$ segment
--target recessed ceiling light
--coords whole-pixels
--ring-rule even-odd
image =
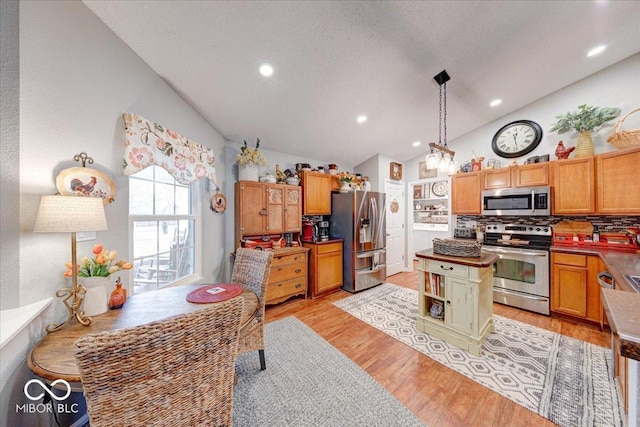
[[[421,142],[419,141],[414,141],[412,144],[413,147],[417,147],[421,145]]]
[[[590,50],[587,54],[588,57],[594,56],[599,54],[603,52],[606,49],[607,45],[600,45]]]
[[[268,77],[272,75],[274,70],[272,66],[268,64],[262,64],[261,66],[260,64],[259,70],[260,74],[266,77]]]
[[[495,99],[490,102],[490,106],[493,107],[500,105],[502,102],[502,100],[500,99]]]
[[[357,117],[357,122],[360,124],[365,123],[367,120],[367,116],[363,115],[361,115]]]

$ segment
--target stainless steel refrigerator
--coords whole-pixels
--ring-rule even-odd
[[[385,193],[365,191],[356,191],[348,193],[332,193],[332,211],[330,223],[330,236],[344,239],[343,262],[343,284],[342,289],[354,293],[383,283],[386,279],[386,240],[385,217]]]

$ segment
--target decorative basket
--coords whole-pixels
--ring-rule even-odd
[[[632,114],[640,111],[640,108],[633,110],[625,115],[614,125],[611,136],[606,140],[616,148],[628,148],[640,145],[640,129],[632,130],[626,130],[622,129],[622,124],[626,118]]]
[[[445,239],[433,238],[433,252],[438,254],[461,257],[481,257],[481,252],[482,242],[469,241],[449,239]]]

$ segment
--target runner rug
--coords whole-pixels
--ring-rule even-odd
[[[294,317],[289,317],[267,324],[265,332],[266,346],[265,352],[267,369],[261,372],[257,351],[239,355],[236,364],[237,383],[234,388],[233,417],[233,427],[275,427],[279,426],[302,427],[334,427],[338,426],[359,427],[387,427],[391,426],[414,427],[425,426],[419,419],[382,386],[356,364],[302,322]]]
[[[354,295],[333,304],[339,308],[444,365],[560,426],[624,426],[626,422],[621,407],[620,395],[613,379],[609,378],[610,360],[610,350],[494,314],[495,332],[489,335],[483,346],[481,356],[476,356],[420,331],[415,328],[417,312],[418,291],[387,283],[377,287]]]

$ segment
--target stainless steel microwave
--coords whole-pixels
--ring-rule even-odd
[[[537,187],[513,188],[486,190],[482,192],[482,214],[500,216],[504,215],[521,216],[542,216],[551,214],[551,192],[549,186],[541,186]]]

